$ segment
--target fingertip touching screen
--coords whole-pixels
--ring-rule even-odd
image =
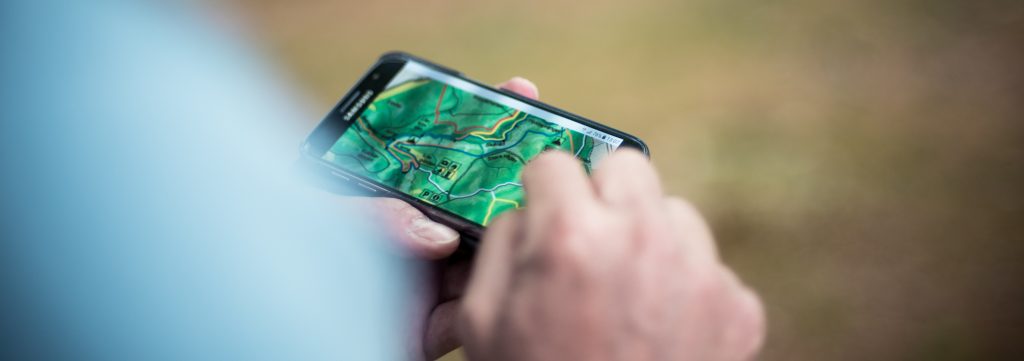
[[[559,149],[576,156],[588,172],[622,143],[623,139],[413,61],[409,61],[369,103],[362,112],[321,157],[324,161],[437,206],[485,227],[499,214],[523,206],[523,191],[520,176],[522,169],[530,159],[547,150]]]

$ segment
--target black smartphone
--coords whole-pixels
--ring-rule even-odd
[[[648,154],[647,146],[636,137],[540,102],[503,90],[495,89],[466,77],[459,72],[401,52],[391,52],[383,55],[326,116],[302,145],[302,156],[328,177],[352,184],[368,194],[402,199],[420,209],[430,217],[459,231],[467,244],[475,245],[484,228],[501,213],[524,206],[520,172],[530,159],[547,150],[558,149],[575,155],[588,172],[610,153],[621,147],[631,147]]]

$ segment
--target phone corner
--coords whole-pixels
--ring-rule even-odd
[[[398,50],[389,50],[381,54],[379,58],[380,61],[395,60],[407,60],[414,57],[410,54],[404,51]]]
[[[638,138],[634,138],[634,140],[638,145],[639,150],[646,156],[650,159],[651,154],[650,153],[649,146],[643,141]]]
[[[626,146],[634,149],[640,152],[650,159],[650,155],[651,156],[649,147],[643,140],[633,135],[627,134],[623,136],[624,144]]]

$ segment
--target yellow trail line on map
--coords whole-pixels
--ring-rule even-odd
[[[570,145],[570,150],[571,152],[575,150],[574,142],[571,134],[568,129],[564,129],[564,133],[568,136]]]
[[[504,119],[500,120],[495,124],[494,129],[488,132],[478,131],[480,132],[472,132],[468,134],[478,137],[483,140],[502,140],[506,139],[507,133],[513,129],[516,128],[516,124],[526,118],[517,119],[520,114],[524,114],[520,110],[516,110],[512,115]],[[501,126],[503,122],[514,119],[515,120],[512,126],[505,130],[500,137],[494,138],[480,136],[494,134]]]
[[[374,103],[390,98],[420,86],[428,83],[430,81],[427,79],[422,79],[420,80],[412,81],[404,83],[398,86],[387,89],[380,93],[374,101]]]
[[[501,202],[510,204],[514,205],[516,209],[520,208],[519,203],[514,201],[496,197],[492,192],[492,201],[491,201],[484,219],[482,222],[483,225],[487,225],[491,216],[493,212],[494,206],[496,202]]]

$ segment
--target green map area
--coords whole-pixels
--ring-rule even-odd
[[[523,193],[520,181],[521,170],[528,160],[549,149],[561,149],[576,155],[590,172],[592,158],[601,156],[611,150],[609,146],[592,138],[537,117],[430,79],[423,78],[406,81],[384,90],[325,154],[324,159],[345,169],[370,178],[445,209],[481,225],[486,225],[500,213],[523,206]]]

